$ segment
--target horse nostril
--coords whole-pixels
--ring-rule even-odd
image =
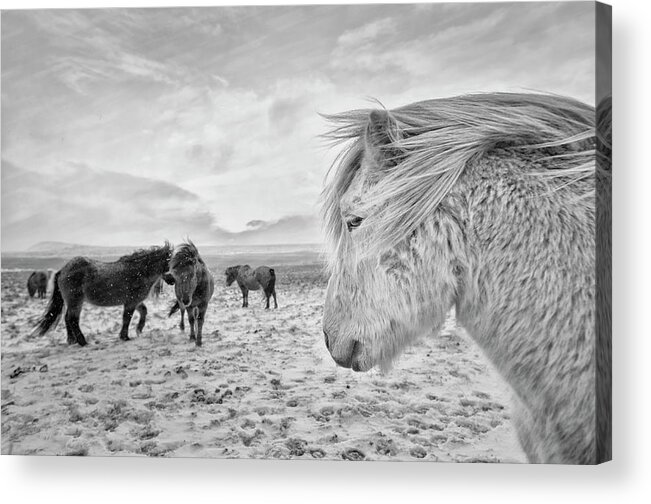
[[[324,329],[323,333],[324,335],[325,345],[329,352],[330,349],[329,346],[329,340],[327,332]]]
[[[183,300],[182,301],[184,305],[189,305],[190,303],[190,299],[188,298],[183,298]]]

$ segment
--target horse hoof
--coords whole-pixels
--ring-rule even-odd
[[[121,335],[120,339],[123,341],[130,341],[130,339],[127,335],[127,337],[122,337]]]

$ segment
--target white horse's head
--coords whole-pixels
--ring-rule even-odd
[[[499,261],[492,274],[510,261],[522,263],[523,272],[532,266],[525,262],[537,252],[533,242],[527,251],[508,246],[531,231],[524,222],[540,222],[540,232],[552,224],[536,218],[536,203],[531,198],[544,197],[551,210],[569,206],[558,193],[553,202],[546,196],[569,185],[569,198],[590,189],[585,175],[594,172],[594,152],[589,146],[594,133],[594,110],[576,101],[557,97],[498,93],[427,101],[392,110],[353,111],[330,118],[338,125],[330,135],[335,141],[352,140],[324,192],[324,218],[331,248],[329,281],[324,310],[323,329],[327,347],[337,364],[360,371],[389,364],[417,336],[440,328],[449,309],[458,302],[475,302],[482,294],[475,275],[480,271],[482,258]],[[501,251],[481,243],[492,235],[506,243]],[[558,154],[569,157],[556,160],[536,162]],[[511,281],[509,271],[504,271],[500,281]],[[515,227],[512,218],[524,219]]]
[[[386,367],[411,341],[444,321],[445,314],[454,302],[456,287],[454,256],[446,236],[453,232],[454,223],[450,221],[444,226],[435,228],[430,220],[414,229],[402,228],[393,219],[402,217],[396,213],[392,215],[383,200],[387,194],[399,199],[407,196],[400,193],[402,181],[395,175],[404,159],[403,134],[397,123],[387,111],[371,111],[357,142],[339,168],[338,178],[326,191],[326,219],[334,249],[324,311],[323,329],[326,345],[338,365],[364,372],[376,365]],[[447,217],[441,214],[437,221],[447,221]],[[401,203],[414,204],[405,198]]]

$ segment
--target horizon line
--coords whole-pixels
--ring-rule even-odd
[[[258,247],[281,246],[320,246],[325,245],[325,242],[304,242],[290,243],[285,242],[281,243],[267,243],[245,244],[204,244],[200,247]],[[94,245],[63,242],[51,242],[63,245],[68,245],[70,249],[79,248],[115,249],[119,249],[128,248],[136,250],[157,245]],[[27,253],[32,254],[50,252],[57,252],[56,248],[37,250],[21,249],[14,249],[0,250],[0,254],[6,254]],[[30,247],[34,247],[42,242],[37,242]]]

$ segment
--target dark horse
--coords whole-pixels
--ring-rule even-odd
[[[46,272],[42,271],[33,271],[29,277],[27,283],[27,287],[30,298],[36,294],[38,298],[44,298],[46,295],[48,280],[48,276]]]
[[[79,318],[83,303],[87,301],[98,306],[124,306],[122,326],[119,339],[128,340],[128,327],[135,310],[139,311],[140,317],[137,327],[137,334],[141,333],[146,320],[147,308],[142,302],[148,295],[154,283],[167,271],[172,252],[171,246],[167,241],[164,246],[141,250],[120,258],[114,262],[104,262],[82,257],[75,257],[63,266],[55,275],[53,292],[46,312],[37,324],[35,331],[42,336],[58,322],[64,307],[64,302],[67,307],[65,317],[68,344],[77,343],[82,346],[88,344],[79,326]]]
[[[266,300],[266,309],[269,309],[269,299],[273,294],[274,302],[274,307],[278,308],[276,297],[275,284],[276,278],[274,269],[266,266],[260,266],[254,270],[248,265],[238,265],[227,268],[225,272],[227,286],[230,286],[236,280],[242,292],[243,298],[243,303],[242,307],[248,307],[248,294],[249,290],[258,290],[262,287]]]
[[[214,293],[214,280],[207,266],[200,256],[196,246],[188,239],[188,243],[184,243],[176,247],[170,261],[169,272],[163,277],[166,282],[174,285],[176,300],[170,309],[169,316],[173,315],[176,311],[181,310],[181,319],[180,328],[184,331],[184,314],[187,309],[190,326],[190,339],[195,341],[196,346],[202,346],[202,329],[205,319],[208,303]]]

